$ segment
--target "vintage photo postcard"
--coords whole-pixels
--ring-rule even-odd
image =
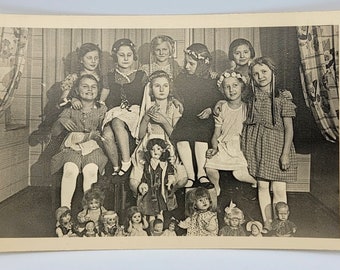
[[[339,185],[339,11],[329,12],[221,15],[159,16],[67,16],[0,15],[0,224],[0,252],[29,251],[124,249],[287,249],[340,250]]]

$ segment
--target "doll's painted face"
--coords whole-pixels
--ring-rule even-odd
[[[210,205],[210,201],[208,197],[204,196],[205,197],[202,197],[196,200],[196,208],[199,210],[205,211],[209,209]]]
[[[197,68],[198,62],[193,59],[192,57],[187,54],[185,56],[185,64],[186,62],[185,68],[188,74],[191,75],[195,74]]]
[[[162,223],[158,223],[154,225],[154,231],[160,233],[163,231],[164,224]]]
[[[132,66],[134,62],[134,54],[132,50],[129,46],[123,46],[125,45],[121,46],[120,46],[117,52],[117,57],[118,67],[124,69],[130,69]]]
[[[152,158],[159,160],[161,157],[163,153],[163,148],[157,144],[155,144],[151,149],[150,151],[151,157]]]
[[[252,73],[252,77],[254,80],[257,86],[261,88],[267,88],[270,84],[272,80],[272,71],[267,65],[263,64],[264,65],[257,64],[253,66],[251,73]]]
[[[223,79],[223,92],[228,101],[232,101],[241,100],[241,95],[242,91],[243,83],[239,81],[239,79],[231,77],[230,77]]]
[[[83,78],[79,83],[78,91],[79,95],[82,100],[90,101],[95,100],[98,94],[98,85],[96,81],[90,78]]]
[[[233,58],[237,66],[241,66],[248,65],[248,64],[251,59],[251,53],[249,48],[248,45],[244,44],[237,46],[233,51]]]
[[[93,222],[88,222],[85,227],[86,231],[89,233],[93,233],[95,228],[95,223]]]
[[[100,204],[99,200],[95,199],[92,199],[92,200],[88,202],[88,209],[91,210],[96,210],[100,208]]]
[[[168,227],[169,231],[175,231],[175,227],[176,227],[174,223],[170,223],[169,225],[169,229]]]
[[[164,77],[160,77],[152,80],[152,92],[156,100],[164,100],[168,98],[170,91],[170,85],[168,80]]]
[[[134,214],[131,218],[132,223],[137,224],[141,222],[142,218],[141,213],[138,212]]]
[[[99,63],[99,54],[97,50],[96,50],[89,52],[85,54],[81,60],[81,62],[85,70],[92,71],[93,71],[98,67]]]
[[[260,232],[259,228],[255,225],[253,224],[251,227],[251,234],[255,236],[259,235],[260,233]]]
[[[116,224],[117,220],[117,215],[105,215],[104,218],[105,222],[108,226],[112,226]]]
[[[167,63],[170,57],[170,50],[168,42],[165,41],[159,44],[155,47],[154,54],[156,58],[157,63]]]
[[[238,227],[241,223],[241,222],[240,218],[236,217],[232,217],[231,219],[230,217],[230,226],[233,227]]]
[[[71,219],[71,215],[72,214],[68,213],[63,217],[61,218],[61,222],[62,224],[61,225],[66,228],[69,229],[71,229],[72,225]]]
[[[288,220],[289,212],[288,208],[284,207],[280,208],[277,211],[278,218],[280,221],[284,221]]]

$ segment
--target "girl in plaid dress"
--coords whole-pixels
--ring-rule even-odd
[[[286,182],[296,181],[297,175],[297,163],[293,141],[293,119],[295,116],[295,106],[292,101],[280,92],[275,86],[275,81],[277,70],[275,65],[271,59],[267,57],[261,57],[254,60],[250,66],[251,87],[253,91],[253,94],[248,105],[248,109],[247,118],[244,125],[241,142],[242,150],[247,160],[250,174],[258,180],[258,194],[262,217],[267,231],[271,228],[273,208],[278,201],[287,202],[286,189]],[[273,199],[270,195],[270,185],[271,183],[273,194]]]

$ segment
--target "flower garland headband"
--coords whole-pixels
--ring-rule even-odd
[[[247,80],[245,76],[244,76],[239,73],[232,71],[233,72],[226,71],[222,73],[218,81],[217,82],[217,86],[220,88],[222,84],[224,79],[227,78],[231,77],[234,78],[241,79],[245,85],[246,83],[247,85]]]
[[[200,54],[196,53],[195,51],[189,50],[184,50],[184,54],[185,53],[194,58],[195,59],[200,60],[204,60],[205,65],[206,64],[209,64],[210,62],[210,60],[208,56],[205,57]]]

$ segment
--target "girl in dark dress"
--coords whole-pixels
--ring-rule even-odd
[[[179,100],[183,103],[184,111],[182,117],[176,125],[171,137],[177,144],[178,152],[187,172],[189,180],[186,186],[188,187],[193,186],[195,179],[206,188],[213,188],[213,184],[208,179],[204,168],[206,160],[205,154],[208,149],[208,143],[211,139],[214,128],[214,121],[212,115],[212,109],[216,102],[222,97],[217,88],[216,80],[211,78],[210,69],[210,63],[212,58],[207,48],[204,44],[196,43],[188,47],[185,51],[185,57],[184,72],[179,75],[174,82],[176,94]],[[193,143],[194,149],[194,154],[197,166],[197,173],[195,174],[190,143]]]

